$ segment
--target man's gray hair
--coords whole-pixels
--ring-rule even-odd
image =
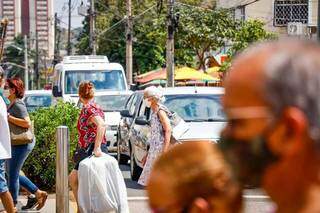
[[[318,141],[320,140],[320,47],[316,43],[308,41],[290,41],[283,44],[279,42],[274,45],[274,54],[267,61],[264,68],[266,76],[265,90],[267,98],[270,103],[273,111],[278,117],[286,107],[293,106],[298,108],[304,112],[308,120],[311,138]]]

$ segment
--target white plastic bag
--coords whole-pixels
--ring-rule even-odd
[[[104,153],[102,157],[94,157],[94,156],[87,158],[80,163],[78,173],[79,184],[78,195],[79,208],[81,213],[105,213],[110,212],[125,213],[129,213],[126,188],[122,174],[120,170],[117,162],[115,158]]]

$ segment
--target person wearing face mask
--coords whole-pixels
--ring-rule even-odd
[[[8,181],[9,189],[13,199],[15,206],[17,203],[18,195],[19,193],[20,185],[26,189],[31,193],[35,195],[35,200],[34,205],[37,206],[37,210],[40,210],[45,205],[47,198],[48,194],[44,191],[41,190],[25,176],[20,176],[19,173],[22,168],[25,161],[33,149],[35,145],[35,138],[33,138],[32,142],[27,144],[19,145],[15,145],[11,144],[12,155],[11,159],[7,159],[7,165]],[[8,121],[12,126],[16,126],[24,129],[30,128],[31,124],[30,118],[28,114],[27,109],[22,99],[24,95],[24,84],[20,78],[12,78],[6,80],[5,91],[4,93],[10,101],[10,105],[8,107]]]
[[[75,166],[69,176],[69,182],[73,192],[75,198],[78,205],[78,171],[80,162],[90,155],[94,154],[96,158],[102,156],[102,152],[108,153],[107,148],[107,143],[105,135],[106,127],[104,120],[105,118],[104,113],[100,106],[94,102],[94,86],[92,82],[84,81],[79,84],[79,100],[83,105],[79,117],[77,127],[79,135],[78,146],[77,150],[74,157],[75,162]]]
[[[236,58],[224,81],[225,93],[223,100],[224,109],[228,122],[223,132],[219,145],[243,186],[250,185],[261,186],[276,204],[278,212],[320,212],[320,121],[320,100],[318,92],[320,88],[320,46],[310,41],[298,41],[291,40],[265,43],[254,46],[245,51]]]
[[[138,182],[141,186],[147,186],[152,166],[155,160],[161,153],[165,152],[169,149],[171,134],[171,127],[169,119],[167,115],[168,109],[164,106],[160,104],[164,98],[159,88],[152,86],[144,89],[144,99],[145,105],[151,109],[151,118],[150,122],[151,130],[151,136],[149,140],[150,148],[149,148],[144,167],[141,175]]]

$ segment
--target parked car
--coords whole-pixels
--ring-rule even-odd
[[[116,91],[96,92],[95,95],[95,100],[102,108],[105,114],[105,119],[107,126],[106,135],[108,146],[108,151],[111,152],[117,152],[117,136],[116,136],[119,124],[121,118],[120,113],[120,111],[125,109],[125,104],[127,100],[132,93],[131,91],[127,90],[125,91]]]
[[[52,94],[51,90],[27,90],[23,99],[24,103],[25,102],[28,112],[32,112],[39,108],[46,107],[48,107],[52,105]]]
[[[214,142],[218,142],[220,136],[220,132],[226,123],[220,100],[221,96],[224,92],[224,88],[212,87],[178,87],[174,88],[164,88],[164,95],[166,99],[164,103],[170,110],[179,114],[189,125],[190,129],[178,139],[180,142],[184,142],[192,140],[210,140]],[[149,123],[150,115],[150,108],[146,107],[143,101],[143,91],[137,91],[131,95],[125,105],[125,110],[121,111],[122,118],[119,126],[117,139],[118,143],[117,157],[120,164],[127,163],[130,158],[131,176],[132,180],[138,180],[143,167],[142,162],[147,153],[149,147],[148,140],[150,137],[150,127]]]

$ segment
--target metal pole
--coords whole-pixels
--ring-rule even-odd
[[[320,41],[320,0],[318,0],[318,5],[317,20],[317,40]]]
[[[28,74],[29,74],[28,69],[28,56],[27,41],[27,37],[28,36],[24,35],[24,65],[25,69],[24,76],[25,90],[28,90],[29,89],[29,85]]]
[[[90,15],[89,13],[90,19],[90,46],[92,51],[92,55],[96,55],[96,51],[95,36],[95,15],[94,0],[90,0]]]
[[[133,26],[132,19],[131,0],[127,0],[126,5],[127,13],[126,40],[126,70],[128,85],[132,85],[133,81],[132,76],[133,78],[132,67],[132,38],[133,32],[132,34]]]
[[[56,213],[68,213],[69,211],[69,196],[68,179],[68,175],[69,141],[69,136],[68,127],[64,126],[59,126],[57,129],[57,139],[56,162]]]
[[[167,27],[168,33],[166,49],[166,60],[167,78],[167,86],[170,87],[174,87],[174,0],[168,0],[168,14]]]
[[[67,54],[70,55],[71,55],[71,0],[69,0],[68,5],[68,9],[69,7],[68,12],[68,39],[67,50]]]
[[[39,65],[39,48],[38,33],[37,28],[36,31],[36,46],[35,61],[35,74],[36,80],[35,84],[37,89],[40,89],[40,80]]]

